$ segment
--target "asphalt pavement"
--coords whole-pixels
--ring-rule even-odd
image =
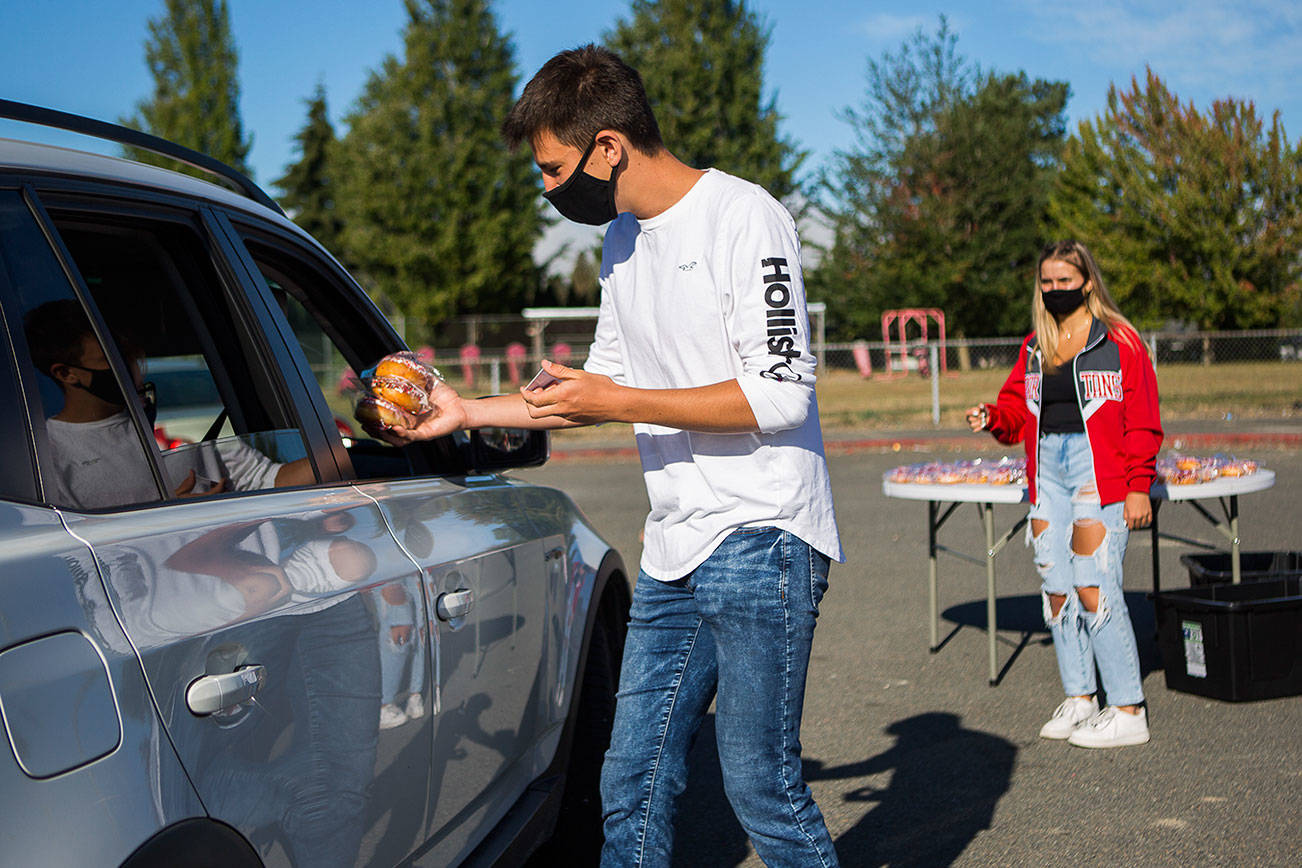
[[[1037,578],[1020,535],[997,558],[1000,683],[987,685],[984,568],[951,556],[940,567],[941,649],[930,654],[927,620],[926,504],[883,497],[881,476],[893,466],[990,447],[956,432],[885,432],[828,438],[829,466],[847,563],[834,566],[815,638],[802,730],[804,769],[845,866],[1302,865],[1302,697],[1229,703],[1168,689],[1155,639],[1149,534],[1133,533],[1126,561],[1126,600],[1138,640],[1153,741],[1143,746],[1095,752],[1037,738],[1038,729],[1062,698],[1051,642],[1043,624]],[[1302,550],[1302,520],[1294,493],[1302,489],[1302,451],[1296,424],[1175,431],[1195,455],[1227,448],[1277,472],[1275,487],[1239,498],[1242,550]],[[550,464],[519,475],[566,490],[633,569],[641,553],[638,537],[647,506],[637,461],[627,442],[567,444],[560,437]],[[762,865],[730,811],[719,774],[711,716],[704,724],[693,752],[691,777],[677,820],[676,866]],[[1225,540],[1188,504],[1170,503],[1159,512],[1163,532],[1224,547]],[[946,546],[980,556],[985,546],[976,506],[963,505],[940,532]],[[1163,589],[1189,586],[1179,555],[1200,549],[1165,539],[1159,546]],[[1025,506],[997,506],[996,523],[1009,528],[1024,512]],[[1297,655],[1300,649],[1280,647],[1266,654]],[[1205,506],[1219,516],[1219,501]]]

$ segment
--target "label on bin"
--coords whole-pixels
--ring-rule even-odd
[[[1187,676],[1205,678],[1207,674],[1205,653],[1201,623],[1194,621],[1181,621]]]

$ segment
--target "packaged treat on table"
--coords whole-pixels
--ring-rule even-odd
[[[1238,478],[1256,473],[1259,468],[1258,462],[1220,453],[1210,457],[1200,457],[1179,453],[1172,453],[1157,460],[1157,479],[1171,485],[1185,485],[1211,481],[1220,478]]]

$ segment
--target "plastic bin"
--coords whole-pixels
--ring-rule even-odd
[[[1302,578],[1293,576],[1233,584],[1215,584],[1153,594],[1158,634],[1158,644],[1163,658],[1167,688],[1229,701],[1253,700],[1302,694]]]
[[[1282,551],[1240,552],[1241,580],[1247,582],[1270,578],[1302,577],[1302,552]],[[1231,554],[1227,552],[1184,554],[1179,560],[1188,569],[1191,586],[1232,582]]]

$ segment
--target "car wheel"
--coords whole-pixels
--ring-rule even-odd
[[[528,864],[532,866],[557,865],[585,866],[598,864],[603,840],[601,807],[599,789],[601,767],[610,739],[614,717],[617,688],[626,628],[615,603],[617,595],[609,593],[602,598],[602,605],[594,624],[579,695],[579,704],[559,816],[553,834],[534,855]]]

